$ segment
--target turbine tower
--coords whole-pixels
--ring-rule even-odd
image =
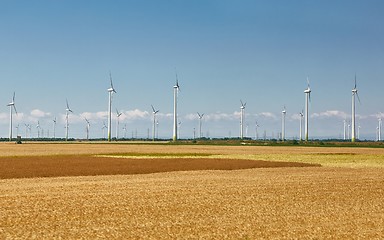
[[[122,114],[122,113],[117,110],[119,109],[116,109],[116,115],[117,119],[116,122],[117,120],[116,131],[116,141],[119,137],[119,126],[120,122],[119,124],[119,119]]]
[[[86,139],[89,140],[89,135],[90,127],[90,123],[88,119],[86,118],[84,118],[87,124],[86,129]]]
[[[255,128],[256,132],[255,139],[258,140],[258,128],[260,127],[257,121],[255,123]]]
[[[308,125],[309,117],[309,102],[311,98],[310,99],[311,92],[310,85],[308,77],[307,78],[307,89],[304,90],[306,100],[305,98],[305,141],[308,141]]]
[[[355,96],[357,96],[360,103],[360,100],[358,94],[356,79],[356,73],[355,75],[355,81],[354,88],[352,90],[352,132],[351,141],[354,142],[355,142],[356,138],[356,133],[355,129],[356,125],[355,120]]]
[[[36,126],[37,131],[38,135],[38,140],[40,137],[40,129],[41,129],[39,121],[38,122]]]
[[[12,120],[13,110],[14,108],[16,115],[17,113],[17,111],[15,105],[15,92],[14,92],[12,100],[7,106],[11,107],[10,108],[10,119],[9,134],[9,141],[12,141]]]
[[[57,122],[56,117],[53,119],[53,137],[55,140],[56,126]]]
[[[303,140],[302,135],[302,122],[304,115],[303,111],[299,113],[300,119],[300,129],[299,133],[300,137],[300,141],[302,141]]]
[[[70,109],[67,98],[66,100],[66,133],[65,140],[68,141],[68,137],[69,125],[69,112],[73,113],[74,112]]]
[[[346,140],[346,119],[344,119],[343,122],[343,131],[344,135],[343,139]]]
[[[282,112],[282,141],[286,140],[285,139],[285,123],[286,109],[284,105],[284,108]]]
[[[240,111],[241,109],[240,124],[240,138],[243,139],[244,135],[244,123],[245,113],[245,109],[246,103],[243,103],[242,100],[240,100],[241,104]]]
[[[102,126],[103,134],[103,138],[105,138],[105,130],[107,127],[104,121],[103,123],[103,128]]]
[[[378,141],[381,141],[381,135],[382,121],[381,116],[378,120]]]
[[[177,118],[177,101],[178,93],[180,88],[179,87],[177,73],[176,74],[176,83],[173,88],[174,90],[174,111],[173,116],[174,114],[173,123],[173,141],[176,141],[178,138],[178,128],[177,123],[178,125]]]
[[[111,72],[109,73],[110,77],[110,88],[107,89],[107,90],[109,94],[108,114],[108,142],[112,141],[111,140],[111,134],[112,116],[112,94],[117,92],[116,91],[115,88],[114,90],[111,74]]]
[[[202,137],[202,119],[204,115],[204,113],[200,114],[201,113],[197,112],[199,119],[199,136],[200,140]]]
[[[152,134],[152,141],[155,141],[156,129],[156,114],[160,111],[158,110],[154,110],[156,109],[152,106],[154,105],[151,105],[153,112],[152,111],[153,115],[153,119]]]

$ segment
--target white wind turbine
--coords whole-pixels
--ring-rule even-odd
[[[304,115],[303,111],[299,113],[300,119],[300,129],[299,133],[300,137],[300,141],[302,141],[303,140],[302,135],[302,122]]]
[[[255,123],[255,130],[256,132],[255,139],[258,140],[258,128],[260,127],[257,121]]]
[[[240,100],[241,104],[240,110],[241,108],[240,125],[240,138],[243,139],[244,135],[244,127],[245,109],[246,103],[243,103],[242,100]]]
[[[180,87],[179,88],[177,73],[176,75],[176,83],[173,88],[174,90],[174,102],[173,125],[173,141],[176,141],[178,138],[178,128],[177,123],[178,125],[177,118],[177,102],[178,94]]]
[[[157,119],[156,122],[156,138],[159,139],[159,123]]]
[[[152,134],[152,140],[155,141],[156,129],[156,114],[160,111],[158,110],[154,110],[156,109],[152,106],[154,105],[151,105],[153,113],[153,119]]]
[[[36,127],[38,135],[38,138],[40,138],[40,129],[41,129],[39,121],[38,120]]]
[[[17,135],[15,136],[19,136],[19,125],[18,123],[16,127],[15,127],[17,131]]]
[[[86,127],[86,139],[89,140],[90,125],[90,121],[86,118],[84,118],[87,124]]]
[[[66,127],[65,125],[66,131],[65,140],[68,141],[69,124],[69,115],[70,111],[72,113],[74,112],[70,109],[67,98],[66,100]]]
[[[282,112],[282,141],[286,140],[285,139],[285,123],[286,109],[284,105],[284,108]]]
[[[128,124],[124,124],[123,131],[124,129],[124,139],[126,139],[127,125]]]
[[[342,139],[346,140],[346,121],[344,118],[343,123],[344,138]]]
[[[381,117],[379,117],[378,122],[378,141],[381,141],[381,135],[382,121]]]
[[[204,113],[200,114],[201,113],[197,112],[199,120],[199,137],[201,140],[202,136],[202,119],[204,115]]]
[[[352,134],[351,141],[354,142],[355,142],[356,138],[356,133],[355,129],[356,125],[355,120],[355,96],[357,96],[360,103],[360,97],[359,99],[358,93],[356,79],[356,73],[355,75],[355,81],[354,88],[352,90]]]
[[[107,90],[109,94],[108,114],[108,140],[110,143],[111,139],[111,134],[112,116],[112,94],[117,92],[116,91],[115,89],[114,89],[111,75],[111,71],[110,73],[110,88],[107,89]]]
[[[119,119],[122,114],[122,113],[117,110],[119,109],[116,109],[116,119],[117,117],[116,122],[117,120],[116,129],[116,140],[119,139],[119,126],[120,124]]]
[[[12,141],[12,130],[13,126],[12,128],[12,122],[13,110],[14,108],[16,115],[17,113],[17,111],[15,105],[15,92],[14,92],[12,100],[7,106],[11,107],[10,108],[10,118],[9,135],[9,141]]]
[[[25,138],[28,138],[28,135],[27,137],[28,133],[28,130],[29,124],[24,123],[25,127]]]
[[[102,126],[103,134],[103,138],[105,138],[105,130],[107,127],[104,121],[103,123],[103,128]]]
[[[307,80],[307,89],[304,90],[306,100],[305,98],[305,141],[308,141],[308,128],[309,122],[308,124],[309,118],[309,101],[311,100],[310,95],[311,95],[311,91],[308,77]]]
[[[53,119],[53,137],[55,140],[56,126],[57,122],[56,117]]]

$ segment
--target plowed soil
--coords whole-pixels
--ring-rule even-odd
[[[55,177],[66,176],[86,176],[107,175],[142,174],[177,171],[216,170],[232,170],[252,168],[294,167],[300,167],[321,166],[318,164],[314,164],[287,162],[279,162],[251,160],[204,158],[131,158],[119,158],[101,157],[85,155],[55,155],[51,156],[30,156],[8,157],[0,157],[0,179],[15,178]]]

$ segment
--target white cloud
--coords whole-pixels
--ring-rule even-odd
[[[317,113],[315,113],[311,114],[311,117],[314,118],[331,118],[335,117],[337,118],[344,119],[349,117],[349,114],[346,113],[342,111],[334,110],[328,110],[328,111]]]
[[[30,112],[30,116],[33,118],[39,118],[50,117],[51,115],[51,113],[42,111],[43,110],[37,109],[35,109]]]
[[[259,113],[255,116],[262,118],[268,118],[277,119],[276,115],[274,113],[268,112],[262,112],[260,113]]]
[[[150,117],[150,113],[147,111],[142,111],[138,109],[133,109],[135,110],[131,110],[122,112],[121,120],[132,120],[145,119],[149,119]]]

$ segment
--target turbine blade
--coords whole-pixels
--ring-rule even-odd
[[[361,102],[357,91],[356,94],[356,95],[360,104],[361,104]]]
[[[13,107],[15,111],[16,115],[18,114],[16,108],[14,104]]]
[[[117,93],[115,89],[114,88],[111,74],[111,70],[109,73],[110,77],[110,86],[113,92],[116,93]]]
[[[357,82],[356,78],[356,74],[355,72],[355,76],[354,89],[358,88],[357,87]]]
[[[308,76],[307,78],[307,84],[308,88],[310,88],[310,84]]]
[[[153,106],[152,104],[151,106],[154,114],[156,112],[154,107]]]
[[[15,101],[15,93],[14,91],[12,102],[14,103]]]

